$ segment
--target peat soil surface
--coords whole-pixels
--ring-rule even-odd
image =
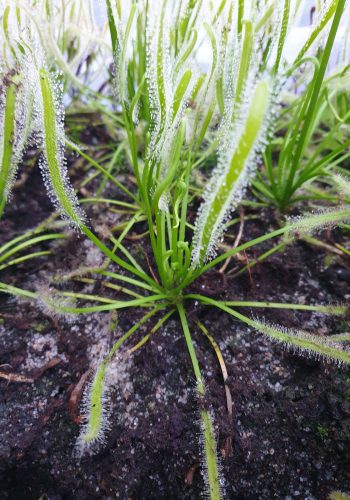
[[[201,473],[202,449],[199,434],[199,421],[193,373],[180,325],[175,316],[140,349],[130,356],[118,355],[111,374],[109,425],[105,440],[95,452],[78,457],[76,444],[79,434],[81,408],[79,402],[84,381],[110,347],[140,316],[140,310],[72,316],[56,316],[45,304],[1,295],[0,300],[0,496],[1,500],[76,499],[196,499],[205,497],[206,487]],[[224,490],[228,499],[326,499],[332,490],[350,491],[350,373],[348,368],[297,355],[277,345],[224,314],[193,302],[188,304],[189,319],[201,367],[207,384],[208,400],[212,408],[217,435]],[[234,277],[213,273],[192,288],[219,299],[234,300],[260,300],[321,304],[350,301],[350,261],[299,241],[244,274]],[[72,231],[67,239],[49,244],[54,254],[27,262],[2,273],[1,280],[48,296],[54,280],[81,266],[99,266],[104,261],[89,241]],[[40,222],[49,214],[50,205],[38,174],[34,172],[17,190],[0,229],[3,242]],[[308,330],[317,335],[328,335],[350,330],[346,320],[313,313],[243,308],[239,310],[281,325]],[[218,362],[210,343],[195,326],[200,318],[221,348],[229,376],[227,382],[233,401],[232,419],[227,413],[224,383]],[[271,213],[263,212],[260,219],[245,222],[243,242],[273,227]],[[117,293],[98,284],[69,281],[60,288],[119,297]],[[120,216],[105,209],[88,212],[94,228],[112,227]],[[320,235],[324,242],[349,244],[338,231]],[[130,242],[130,252],[142,259],[144,242]],[[128,347],[134,346],[151,327],[147,325],[129,341]],[[233,260],[227,270],[243,264]]]

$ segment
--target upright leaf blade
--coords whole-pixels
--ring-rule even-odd
[[[222,233],[224,219],[233,203],[237,203],[242,195],[243,189],[247,181],[249,161],[259,139],[269,101],[269,89],[267,81],[260,81],[255,90],[251,99],[248,112],[235,148],[228,164],[223,173],[214,171],[212,180],[204,196],[205,201],[202,206],[196,224],[192,256],[193,264],[202,264],[214,252],[216,242]]]
[[[15,103],[16,97],[15,84],[11,82],[8,86],[6,92],[4,116],[3,129],[3,134],[1,148],[0,150],[2,154],[1,160],[0,181],[0,216],[5,205],[8,192],[10,173],[12,164],[13,146],[15,127]]]
[[[42,105],[43,137],[44,153],[49,174],[49,180],[52,186],[58,206],[63,209],[65,213],[78,227],[81,226],[81,213],[79,212],[77,199],[73,189],[69,183],[67,171],[63,162],[62,147],[62,137],[60,137],[56,115],[55,101],[49,76],[46,69],[42,68],[39,70]]]

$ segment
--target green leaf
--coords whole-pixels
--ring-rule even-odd
[[[104,414],[104,403],[103,399],[104,395],[104,386],[107,367],[107,363],[102,363],[98,368],[95,374],[91,387],[89,397],[89,412],[86,430],[82,437],[84,443],[89,444],[101,439],[105,425]]]
[[[59,136],[56,114],[55,102],[52,87],[48,73],[43,67],[39,71],[40,77],[40,82],[42,102],[44,138],[44,153],[49,173],[49,177],[59,206],[63,209],[66,215],[79,227],[81,226],[81,215],[78,210],[77,205],[77,201],[73,190],[68,183],[68,177],[64,168],[61,147],[63,147],[61,143],[62,139]]]
[[[260,332],[272,339],[282,343],[287,347],[295,349],[298,353],[316,356],[335,361],[336,362],[350,364],[350,352],[343,349],[328,337],[320,337],[304,331],[296,331],[284,328],[277,325],[273,325],[258,321],[254,321],[254,327]]]
[[[247,114],[234,150],[229,163],[222,175],[213,175],[213,180],[204,196],[206,200],[201,207],[201,212],[196,223],[192,257],[193,263],[202,264],[213,251],[217,240],[222,232],[224,219],[231,205],[240,199],[247,176],[247,169],[250,157],[260,135],[269,101],[269,84],[265,81],[260,81],[256,87],[252,96]]]
[[[181,105],[183,104],[183,99],[192,77],[192,71],[189,69],[184,72],[178,84],[174,94],[173,107],[173,118],[175,118]]]
[[[6,92],[4,117],[2,143],[0,147],[1,159],[0,182],[0,217],[5,205],[8,194],[11,174],[11,169],[13,165],[13,150],[14,144],[15,122],[16,85],[11,82],[7,87]]]

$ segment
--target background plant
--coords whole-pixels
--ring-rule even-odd
[[[269,144],[263,156],[263,171],[258,173],[257,178],[254,182],[254,191],[261,200],[274,204],[281,212],[288,211],[296,202],[323,199],[322,192],[318,191],[314,183],[337,172],[337,167],[347,162],[349,155],[350,138],[348,125],[349,117],[349,97],[345,90],[349,77],[348,50],[349,17],[342,16],[344,34],[342,43],[337,38],[340,46],[338,62],[332,70],[328,70],[332,46],[338,32],[330,22],[336,7],[336,2],[329,2],[324,8],[320,9],[307,40],[297,56],[291,69],[285,72],[287,77],[294,76],[289,85],[293,86],[295,94],[290,94],[286,101],[286,106],[280,116],[274,139]],[[317,37],[323,28],[329,31],[327,42],[323,47],[317,43]],[[298,74],[297,67],[303,70]]]

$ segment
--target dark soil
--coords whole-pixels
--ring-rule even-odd
[[[141,315],[139,310],[78,316],[56,316],[42,304],[1,295],[0,372],[33,378],[33,382],[0,380],[0,498],[6,500],[57,499],[196,499],[205,497],[205,485],[201,472],[201,446],[199,437],[198,410],[190,361],[179,323],[175,315],[144,347],[131,356],[117,358],[113,371],[110,423],[105,442],[95,454],[77,460],[74,450],[79,431],[78,384],[92,367],[96,366],[111,345]],[[230,499],[326,499],[334,489],[350,493],[350,370],[313,359],[298,357],[216,310],[189,303],[187,307],[199,359],[207,384],[208,396],[213,412],[226,497]],[[312,304],[350,301],[350,260],[331,254],[300,241],[239,277],[232,278],[213,273],[195,286],[204,293],[229,300],[249,299]],[[53,256],[34,260],[2,274],[2,281],[49,295],[53,277],[85,265],[100,265],[101,257],[88,241],[72,232],[66,240],[51,244]],[[49,214],[50,206],[38,175],[35,170],[16,191],[5,221],[0,224],[2,242],[41,221]],[[303,328],[321,336],[347,331],[346,320],[318,314],[276,310],[243,311],[285,326]],[[195,325],[197,318],[203,322],[222,349],[229,376],[228,383],[233,399],[233,419],[228,418],[222,373],[211,346]],[[273,221],[272,214],[263,212],[260,221],[246,222],[243,239],[248,239],[263,232]],[[94,228],[117,223],[119,215],[104,210],[88,212]],[[65,287],[91,293],[112,294],[100,285],[71,283]],[[340,231],[322,234],[322,240],[330,244],[337,240],[349,246]],[[130,244],[131,252],[142,254],[140,243]],[[138,333],[129,345],[133,345],[142,337]],[[240,263],[232,260],[229,270]]]

